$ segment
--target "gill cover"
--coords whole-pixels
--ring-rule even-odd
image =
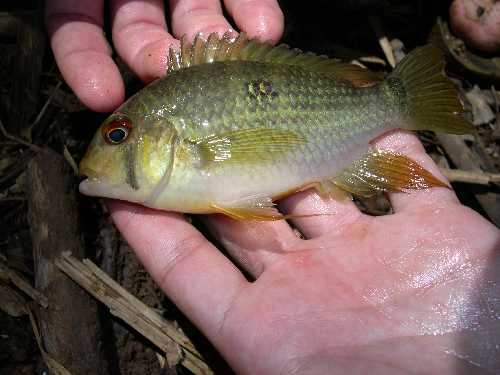
[[[168,182],[173,162],[173,144],[176,137],[173,128],[164,120],[157,120],[151,123],[143,119],[134,119],[121,108],[105,121],[95,135],[80,165],[80,173],[88,178],[80,183],[80,192],[89,195],[120,199],[147,204],[155,199]]]

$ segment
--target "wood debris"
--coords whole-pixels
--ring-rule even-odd
[[[69,253],[65,253],[55,262],[58,267],[93,296],[107,306],[112,314],[123,320],[162,350],[166,352],[171,341],[175,342],[181,349],[178,361],[184,366],[195,374],[212,374],[212,372],[192,343],[184,334],[150,308],[124,289],[88,259],[81,261],[75,258]]]

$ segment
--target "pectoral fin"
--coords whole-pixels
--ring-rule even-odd
[[[339,175],[333,178],[332,182],[342,189],[355,195],[367,197],[374,195],[379,191],[403,191],[415,189],[417,190],[435,187],[443,187],[450,188],[447,184],[441,181],[428,171],[412,160],[405,156],[391,151],[381,150],[373,148],[364,157],[357,161],[347,168]]]
[[[306,142],[302,136],[293,132],[274,129],[262,128],[252,128],[218,134],[192,141],[198,148],[202,164],[223,162],[250,163],[265,161],[271,161],[282,156],[293,148]]]

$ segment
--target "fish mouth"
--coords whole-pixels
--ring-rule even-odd
[[[79,190],[82,194],[90,196],[94,196],[112,198],[117,197],[114,193],[117,189],[106,177],[91,168],[86,167],[80,169],[80,176],[82,180],[79,185]]]
[[[90,196],[124,200],[141,204],[144,200],[141,193],[137,190],[133,189],[127,184],[115,183],[111,182],[106,176],[98,176],[90,170],[82,170],[80,175],[83,179],[79,185],[79,189],[80,193]]]
[[[102,194],[106,188],[110,184],[106,184],[104,179],[99,176],[98,172],[91,168],[85,167],[80,167],[79,175],[82,180],[79,185],[79,190],[82,194],[92,196],[103,196]]]
[[[91,177],[86,175],[81,175],[84,179],[80,182],[79,186],[79,190],[82,194],[90,196],[104,197],[109,198],[113,198],[117,197],[116,191],[117,189],[113,185],[102,178],[95,177]]]

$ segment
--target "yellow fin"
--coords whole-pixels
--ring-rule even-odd
[[[272,221],[281,220],[286,218],[275,209],[270,209],[254,207],[225,207],[219,206],[215,204],[211,204],[210,207],[216,211],[216,212],[224,214],[229,217],[236,220],[244,220],[267,221]]]
[[[414,50],[405,57],[396,67],[383,84],[393,92],[394,97],[404,101],[407,108],[406,113],[412,121],[408,122],[407,127],[412,130],[431,130],[437,132],[460,134],[473,132],[473,126],[463,117],[464,107],[458,95],[458,91],[452,83],[446,76],[444,70],[445,63],[443,54],[436,46],[428,45]]]
[[[334,182],[329,180],[325,180],[315,185],[315,188],[320,196],[324,199],[332,199],[337,201],[341,201],[351,200],[352,198],[349,193],[342,189],[337,186]]]
[[[275,129],[261,128],[251,128],[218,134],[197,140],[189,141],[198,147],[202,163],[221,162],[227,162],[250,163],[272,160],[284,154],[295,146],[302,144],[306,142],[302,136],[292,132]]]
[[[320,214],[288,215],[284,215],[280,213],[276,210],[261,208],[243,207],[223,207],[216,204],[210,204],[210,208],[217,212],[225,215],[233,219],[242,221],[246,220],[263,221],[272,221],[292,219],[299,218],[304,218],[320,216],[329,216],[332,214]]]
[[[280,220],[285,218],[276,208],[271,198],[259,196],[252,196],[250,197],[245,197],[237,201],[220,203],[213,203],[209,206],[216,211],[237,220],[246,220],[269,221]]]
[[[302,215],[298,214],[282,215],[277,209],[271,198],[267,197],[260,197],[256,196],[243,198],[239,201],[218,203],[211,203],[210,208],[217,212],[225,215],[237,220],[273,221],[280,220],[297,218],[301,218],[330,215],[328,214],[306,214]]]
[[[332,180],[339,187],[355,195],[367,197],[374,195],[378,191],[404,191],[414,189],[424,189],[432,187],[443,187],[450,188],[447,184],[441,181],[418,164],[404,155],[385,150],[371,149],[364,157],[355,162]]]
[[[292,49],[284,44],[275,46],[268,42],[263,42],[256,39],[249,39],[243,32],[236,36],[229,32],[220,37],[213,32],[205,41],[199,33],[191,45],[184,36],[181,40],[181,46],[179,50],[171,48],[168,57],[168,73],[195,65],[223,61],[239,60],[246,61],[255,61],[267,63],[299,66],[305,69],[318,72],[330,73],[337,78],[350,81],[353,85],[363,87],[372,85],[382,80],[378,74],[353,64],[345,63],[324,56],[311,53],[304,53],[298,49]]]

